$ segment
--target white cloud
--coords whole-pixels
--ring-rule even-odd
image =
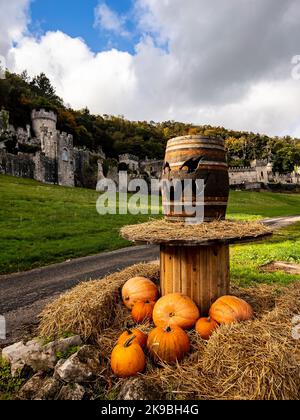
[[[26,69],[32,76],[42,71],[48,75],[57,89],[57,93],[63,97],[66,102],[77,108],[88,106],[94,113],[108,113],[121,114],[127,110],[125,98],[130,103],[134,102],[133,94],[135,90],[135,79],[133,66],[133,57],[129,54],[115,50],[94,54],[81,39],[71,37],[59,31],[46,33],[39,41],[33,38],[23,38],[18,47],[11,50],[8,58],[9,66],[19,73]]]
[[[142,34],[133,54],[113,50],[94,54],[82,39],[71,37],[61,32],[49,32],[40,39],[22,35],[17,45],[9,50],[8,62],[11,69],[20,72],[26,68],[31,76],[43,71],[47,73],[66,102],[77,108],[87,106],[95,113],[122,114],[131,119],[165,120],[173,119],[203,124],[223,125],[229,128],[263,132],[276,135],[289,134],[300,136],[300,126],[298,112],[300,101],[300,81],[291,79],[291,57],[300,53],[300,28],[299,24],[300,6],[297,0],[227,0],[189,0],[185,3],[180,0],[137,0],[135,12],[138,20],[137,24]],[[125,26],[116,18],[107,18],[101,26],[119,33]]]
[[[106,30],[125,37],[129,36],[129,32],[124,28],[125,24],[125,18],[119,15],[108,7],[106,3],[100,2],[95,9],[95,21],[94,26],[97,28]]]
[[[1,17],[0,28],[0,55],[6,56],[7,53],[13,43],[19,41],[26,30],[29,19],[28,11],[31,0],[0,0],[0,13]]]

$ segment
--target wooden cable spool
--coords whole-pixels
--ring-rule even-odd
[[[207,315],[210,307],[218,298],[224,295],[228,295],[230,291],[230,270],[229,245],[197,246],[170,246],[163,243],[160,248],[161,283],[162,295],[178,292],[190,297],[198,306],[201,309],[202,315]]]
[[[225,219],[229,194],[229,178],[224,139],[217,137],[193,136],[185,136],[169,140],[166,151],[162,179],[164,181],[162,189],[163,204],[166,221],[175,222],[190,223],[197,223],[217,221],[221,222]],[[266,232],[259,236],[252,233],[248,237],[241,232],[228,240],[224,240],[220,230],[220,237],[207,241],[199,237],[196,241],[187,235],[183,240],[165,239],[159,239],[159,229],[155,231],[156,240],[144,240],[142,236],[139,242],[156,243],[160,245],[161,285],[162,295],[179,292],[190,297],[199,306],[202,316],[207,315],[212,303],[222,296],[229,294],[230,290],[230,261],[229,244],[255,240],[271,234]],[[195,214],[187,214],[184,204],[188,201],[185,194],[186,185],[185,180],[191,180],[188,186],[191,199]],[[198,201],[199,193],[197,180],[203,180],[204,192],[201,197],[202,201]],[[172,196],[172,190],[174,183],[180,183],[181,196],[178,197],[177,193]],[[198,219],[197,206],[203,206],[200,213],[204,216],[200,222]],[[176,231],[176,223],[170,223],[173,227]],[[130,239],[130,232],[125,238]],[[211,223],[207,223],[208,230]]]

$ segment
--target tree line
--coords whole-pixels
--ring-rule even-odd
[[[219,126],[186,124],[174,121],[169,121],[157,123],[152,121],[129,121],[122,116],[102,115],[93,115],[87,108],[80,110],[75,110],[64,103],[63,99],[58,96],[48,77],[43,73],[33,78],[29,77],[26,71],[19,75],[7,71],[5,79],[0,80],[0,108],[9,111],[10,117],[10,123],[16,127],[24,127],[31,122],[31,113],[32,109],[44,108],[56,112],[58,116],[58,130],[73,134],[75,146],[97,151],[101,147],[107,156],[113,159],[124,153],[130,153],[142,158],[163,159],[167,141],[171,138],[183,135],[195,134],[220,136],[225,139],[228,152],[228,162],[230,166],[249,166],[252,159],[267,159],[274,164],[274,170],[283,173],[291,172],[296,165],[300,165],[300,143],[299,139],[288,137],[272,137],[258,133],[229,130]]]

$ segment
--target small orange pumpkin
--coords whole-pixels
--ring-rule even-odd
[[[134,336],[129,339],[122,345],[118,344],[113,350],[111,357],[111,366],[113,373],[117,376],[121,378],[127,378],[132,376],[136,376],[138,373],[142,373],[145,369],[146,361],[144,353],[140,345],[134,342],[136,337]]]
[[[181,361],[184,357],[190,350],[190,341],[188,336],[184,330],[177,326],[169,326],[165,328],[158,327],[153,330],[149,335],[147,345],[149,351],[154,361],[159,362],[163,362],[169,364],[175,363],[177,361]]]
[[[212,333],[219,327],[219,324],[214,320],[210,318],[200,318],[197,322],[195,327],[196,331],[201,337],[202,339],[207,340],[211,337]]]
[[[137,302],[134,306],[132,312],[132,316],[133,320],[137,323],[142,323],[146,321],[152,321],[153,311],[155,304],[155,302],[145,301],[146,302],[142,301],[141,302]]]
[[[136,277],[131,279],[126,282],[122,289],[122,298],[124,303],[128,309],[132,310],[136,302],[141,301],[157,301],[159,294],[157,286],[150,280],[146,278],[142,277]]]
[[[129,329],[122,333],[118,340],[118,344],[123,345],[131,338],[134,336],[135,338],[133,341],[133,343],[137,343],[138,344],[143,348],[145,348],[147,343],[148,336],[145,333],[138,329]]]
[[[173,294],[169,294],[160,299],[156,304],[154,308],[153,315],[153,320],[156,326],[159,327],[173,326],[175,325],[180,327],[184,329],[188,329],[193,328],[200,316],[199,310],[194,302],[190,298],[179,293],[175,293]]]
[[[253,319],[254,315],[252,307],[248,303],[241,299],[234,296],[223,296],[216,301],[212,306],[210,310],[210,317],[218,323],[221,324],[232,324],[230,323],[245,321]]]

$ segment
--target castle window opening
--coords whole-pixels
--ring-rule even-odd
[[[63,149],[62,155],[62,159],[64,162],[68,162],[69,160],[69,154],[67,149]]]

